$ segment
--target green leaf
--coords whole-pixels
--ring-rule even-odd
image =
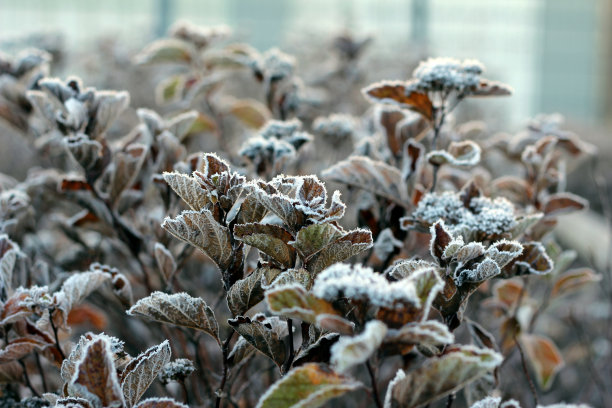
[[[234,236],[238,239],[258,249],[273,259],[281,265],[287,268],[294,267],[296,255],[295,249],[287,243],[293,239],[291,234],[282,227],[276,225],[253,223],[248,224],[239,224],[234,226]]]
[[[303,259],[306,259],[319,251],[332,242],[340,238],[345,233],[337,227],[328,223],[321,224],[313,224],[303,228],[298,231],[295,241],[290,242],[288,243],[297,249]]]
[[[461,389],[471,382],[483,376],[497,367],[504,360],[501,355],[489,349],[481,349],[471,346],[460,346],[448,349],[442,357],[428,359],[423,365],[408,373],[400,369],[394,378],[389,384],[384,404],[385,408],[412,408],[424,406]]]
[[[362,229],[355,229],[345,234],[316,253],[307,260],[307,265],[306,269],[314,275],[331,265],[348,259],[370,248],[373,244],[371,231]]]
[[[348,377],[338,374],[321,364],[312,363],[293,369],[268,389],[258,402],[256,408],[316,408],[321,406],[327,401],[331,399],[360,388],[362,384]]]
[[[182,98],[186,79],[184,75],[173,75],[161,81],[155,88],[155,100],[158,105],[164,105],[179,102]]]

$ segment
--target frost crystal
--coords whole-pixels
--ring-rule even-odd
[[[353,300],[369,301],[374,305],[379,307],[392,308],[402,305],[410,304],[420,307],[420,301],[416,294],[416,289],[413,282],[409,280],[402,280],[395,282],[388,282],[383,275],[376,273],[370,268],[359,265],[353,265],[338,263],[327,268],[318,275],[312,290],[314,295],[329,301],[333,301],[343,297]]]
[[[482,232],[489,235],[506,233],[517,225],[514,208],[511,202],[504,198],[499,197],[492,200],[486,197],[478,197],[472,198],[468,206],[464,206],[458,194],[451,192],[426,194],[419,202],[418,207],[412,215],[413,218],[432,224],[441,219],[444,220],[446,226],[453,235],[461,234],[465,236],[474,231]]]
[[[403,242],[395,238],[391,229],[387,228],[380,232],[374,245],[374,252],[379,259],[383,260],[387,258],[396,248],[400,248],[403,246]]]
[[[420,91],[448,91],[453,90],[461,92],[468,88],[474,87],[478,85],[480,81],[480,75],[484,70],[484,66],[479,62],[475,60],[465,60],[462,62],[458,60],[450,58],[431,58],[425,61],[422,61],[414,71],[412,76],[417,80],[413,84],[413,89]]]
[[[169,383],[171,381],[181,381],[187,377],[195,371],[195,368],[192,362],[188,359],[181,358],[170,362],[165,365],[159,375],[160,377],[160,381],[165,384]]]

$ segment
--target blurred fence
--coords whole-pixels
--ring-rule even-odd
[[[610,24],[608,1],[540,0],[461,0],[290,0],[107,0],[102,2],[79,0],[0,0],[0,49],[15,48],[18,39],[31,32],[61,32],[69,49],[84,50],[102,36],[117,36],[125,43],[137,47],[154,37],[162,35],[174,20],[184,18],[200,24],[226,24],[232,27],[239,38],[246,39],[260,49],[285,43],[287,39],[305,33],[327,33],[345,27],[360,33],[374,34],[377,40],[375,47],[389,52],[408,53],[424,48],[428,55],[478,58],[487,65],[490,76],[511,84],[516,91],[512,100],[488,102],[506,113],[510,122],[517,123],[536,113],[558,111],[581,122],[594,123],[607,114],[606,102],[609,88],[607,77],[610,43],[604,29]]]

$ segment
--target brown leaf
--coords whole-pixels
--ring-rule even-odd
[[[174,219],[166,218],[161,227],[176,237],[196,247],[209,256],[218,266],[223,272],[232,264],[232,248],[230,242],[230,233],[228,228],[219,224],[211,212],[207,210],[202,210],[201,212],[189,211],[185,211]]]
[[[369,101],[379,103],[390,103],[399,105],[415,111],[421,114],[429,121],[433,121],[433,105],[427,94],[415,91],[409,89],[409,83],[397,81],[383,81],[371,85],[361,90]]]
[[[322,314],[331,315],[337,313],[329,302],[315,297],[299,284],[286,284],[284,285],[276,286],[266,291],[265,296],[268,308],[272,313],[288,318],[294,318],[311,323],[316,323],[316,316]]]
[[[264,290],[263,286],[264,282],[272,282],[281,272],[281,270],[270,266],[261,266],[244,278],[234,283],[228,291],[227,296],[228,305],[233,316],[242,315],[254,306],[264,299]]]
[[[84,353],[84,357],[79,363],[75,374],[71,382],[68,386],[69,395],[84,398],[92,402],[94,406],[107,407],[123,407],[125,403],[123,398],[123,394],[120,387],[109,344],[105,338],[99,337],[89,343]]]
[[[180,326],[191,328],[209,333],[219,342],[219,334],[218,324],[212,310],[203,299],[192,297],[185,293],[179,293],[170,295],[162,292],[154,292],[149,296],[141,299],[127,311],[128,315],[144,316],[163,323],[168,323]]]
[[[507,96],[512,94],[512,88],[509,86],[500,82],[484,79],[480,79],[480,82],[478,86],[470,92],[470,96]]]
[[[560,352],[556,346],[549,338],[541,336],[529,334],[522,334],[519,340],[523,345],[529,361],[536,374],[537,381],[543,390],[548,390],[551,386],[555,376],[560,369],[564,366],[564,362]]]
[[[276,317],[270,317],[266,318],[261,315],[255,315],[252,320],[247,317],[240,316],[236,318],[228,320],[229,325],[259,351],[273,360],[276,365],[280,368],[286,360],[287,351],[285,346],[284,337],[288,334],[287,327],[285,322]]]
[[[132,407],[137,403],[165,365],[170,361],[171,353],[169,342],[167,340],[157,346],[151,347],[146,351],[130,361],[121,374],[121,386],[126,403],[128,407]]]
[[[431,231],[430,252],[432,256],[440,265],[444,266],[443,255],[446,248],[452,240],[452,237],[445,227],[444,222],[440,220],[431,226]]]
[[[373,244],[371,232],[367,230],[360,229],[356,229],[347,233],[308,258],[306,269],[314,275],[331,265],[335,263],[344,261],[372,247]]]
[[[199,211],[206,208],[211,201],[209,196],[209,192],[205,189],[195,177],[175,172],[172,173],[164,172],[163,177],[166,182],[184,202],[188,204],[191,209],[195,211]]]
[[[553,263],[549,256],[548,256],[544,247],[540,242],[528,242],[523,244],[523,251],[521,255],[513,259],[504,269],[504,274],[508,277],[519,275],[530,274],[542,275],[550,273],[553,268]]]
[[[504,280],[496,283],[493,288],[493,292],[495,297],[505,305],[509,308],[516,304],[523,290],[523,286],[522,282],[515,280]]]
[[[404,207],[407,198],[407,192],[402,177],[402,175],[398,169],[380,161],[374,161],[367,157],[363,156],[352,156],[323,171],[323,176],[335,181],[349,185],[349,186],[369,191],[375,194],[388,199]]]
[[[18,338],[10,341],[4,348],[0,350],[0,364],[9,363],[9,362],[18,360],[24,357],[33,351],[41,348],[45,345],[33,339],[24,337],[22,338]]]
[[[582,210],[588,208],[588,201],[576,195],[569,193],[558,193],[550,196],[543,205],[543,211],[546,216],[556,216]]]
[[[591,268],[578,268],[576,269],[572,269],[567,271],[561,275],[555,280],[551,294],[551,296],[561,296],[579,289],[588,284],[598,282],[602,279],[601,275],[596,274]]]
[[[177,267],[176,262],[171,252],[161,243],[157,242],[154,247],[154,253],[156,261],[157,266],[162,275],[167,282],[169,281],[176,271]]]

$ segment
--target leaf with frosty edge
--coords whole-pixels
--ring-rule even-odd
[[[281,269],[269,266],[261,266],[242,279],[234,283],[228,291],[227,295],[228,305],[231,311],[234,316],[241,315],[264,299],[264,289],[262,285],[266,282],[272,281],[281,273]]]
[[[310,363],[293,369],[269,388],[259,401],[256,408],[316,408],[322,406],[326,401],[362,387],[361,383],[348,377],[339,374],[331,370],[324,365],[314,363]]]
[[[259,351],[271,359],[280,368],[285,361],[287,356],[287,352],[284,337],[288,334],[287,327],[285,322],[276,317],[268,317],[258,314],[252,318],[240,316],[228,320],[229,325]]]
[[[372,320],[367,323],[363,332],[355,336],[351,337],[342,336],[331,348],[331,355],[330,362],[335,369],[340,372],[345,372],[350,368],[359,364],[366,362],[369,358],[379,347],[382,343],[387,333],[387,326],[383,323],[376,320]]]
[[[140,299],[135,305],[131,307],[127,313],[132,316],[143,316],[163,323],[167,323],[190,328],[206,332],[210,334],[219,342],[219,331],[218,324],[213,311],[206,303],[203,299],[192,297],[185,293],[169,294],[161,292],[153,292],[150,296]]]
[[[268,224],[251,223],[249,224],[239,224],[234,226],[234,236],[238,239],[258,249],[273,259],[281,265],[288,268],[294,266],[296,256],[295,249],[287,243],[294,239],[290,233],[280,226]]]
[[[134,406],[157,377],[162,368],[170,361],[171,353],[169,342],[167,340],[159,345],[150,348],[129,362],[121,374],[121,386],[127,406],[130,407]]]
[[[269,310],[274,314],[280,315],[289,318],[296,318],[309,323],[316,323],[316,316],[322,314],[332,315],[337,313],[329,302],[318,298],[306,291],[304,287],[299,284],[288,284],[286,285],[276,286],[266,291],[265,296]]]

